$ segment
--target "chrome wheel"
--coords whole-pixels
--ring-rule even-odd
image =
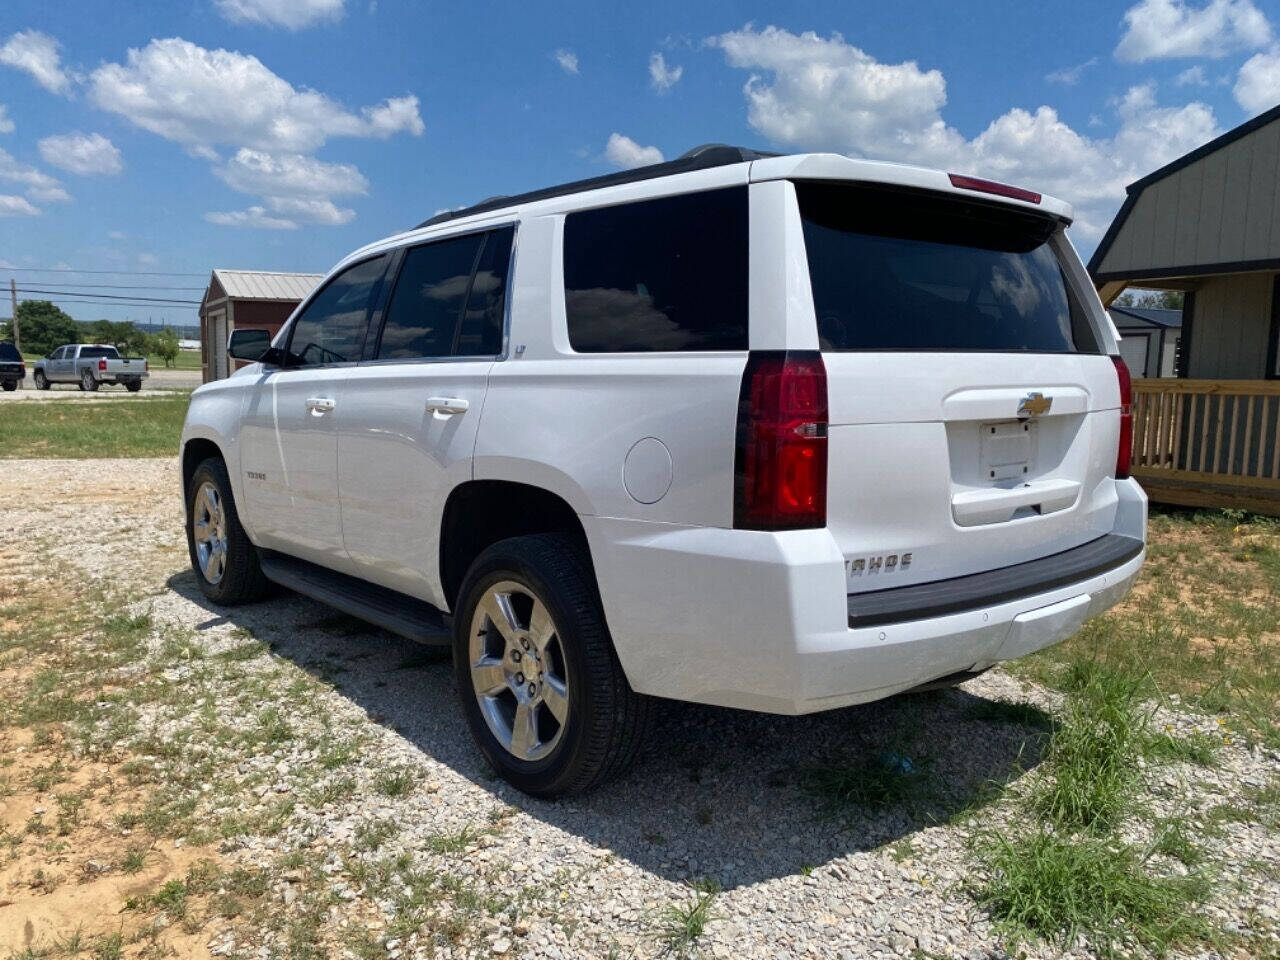
[[[207,481],[200,486],[196,495],[192,512],[192,527],[196,555],[202,574],[209,583],[216,584],[222,579],[226,568],[227,546],[226,515],[218,489],[212,482]]]
[[[560,741],[569,717],[570,706],[567,668],[558,632],[544,603],[527,587],[509,580],[490,586],[475,609],[470,629],[469,662],[473,689],[488,728],[507,751],[520,760],[535,761],[547,757]]]

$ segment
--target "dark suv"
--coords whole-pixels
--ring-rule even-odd
[[[0,340],[0,383],[5,391],[14,391],[25,377],[26,373],[22,357],[14,343]]]

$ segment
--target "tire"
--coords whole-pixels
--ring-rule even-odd
[[[137,393],[141,390],[142,384],[141,380],[129,380],[124,383],[124,385],[129,392]]]
[[[44,372],[40,370],[36,370],[33,375],[33,381],[34,385],[37,390],[49,390],[50,384]]]
[[[584,792],[626,772],[642,740],[647,717],[647,700],[632,691],[614,651],[589,563],[576,541],[562,534],[545,534],[507,539],[489,547],[474,561],[461,586],[454,624],[454,666],[458,694],[472,737],[493,770],[515,787],[531,795],[549,798]],[[491,602],[496,594],[508,595],[518,628],[496,629],[486,610],[500,612],[503,608]],[[534,731],[521,742],[537,741],[531,749],[514,751],[520,704],[534,720],[521,729]],[[538,603],[550,618],[551,630],[530,630]],[[564,709],[564,719],[559,721],[549,703],[555,698]],[[480,680],[473,679],[472,663],[486,661]],[[543,645],[527,643],[539,634],[550,639]],[[522,681],[516,669],[538,670]],[[477,684],[491,683],[484,693]]]
[[[201,590],[208,599],[220,605],[233,606],[262,598],[269,591],[269,583],[261,570],[257,549],[250,541],[239,520],[226,467],[219,457],[205,459],[198,467],[188,485],[186,529],[191,564]],[[213,514],[212,539],[197,539],[197,522],[206,519],[203,529],[210,529],[207,520]],[[221,554],[221,562],[213,565],[201,558],[209,555],[202,547],[216,555]],[[205,498],[206,490],[211,488],[216,495],[212,506]]]
[[[90,370],[84,370],[81,376],[79,384],[81,390],[88,392],[96,392],[99,387],[99,383]]]
[[[3,390],[7,392],[12,392],[17,390],[18,382],[14,380],[7,380],[3,382]]]

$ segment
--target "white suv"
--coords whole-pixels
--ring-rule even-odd
[[[1066,235],[1070,206],[1026,190],[946,173],[824,154],[776,156],[714,145],[652,167],[479,204],[358,250],[340,263],[270,343],[264,331],[235,330],[230,353],[255,363],[194,392],[182,438],[181,465],[193,569],[206,596],[225,605],[259,598],[271,580],[412,638],[453,645],[458,693],[472,733],[493,768],[522,790],[547,797],[587,789],[622,770],[635,752],[650,695],[792,715],[953,683],[1063,639],[1126,593],[1144,560],[1146,497],[1129,474],[1129,382],[1113,329]]]

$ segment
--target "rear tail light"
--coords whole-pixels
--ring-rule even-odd
[[[1115,476],[1117,480],[1129,478],[1133,447],[1132,383],[1129,370],[1120,356],[1112,356],[1118,379],[1120,402],[1120,427]]]
[[[100,372],[105,372],[107,369],[107,360],[104,358],[100,358],[98,361],[97,367]]]
[[[825,366],[818,352],[750,352],[741,387],[737,431],[734,526],[742,529],[775,530],[821,527],[826,525],[828,399]]]
[[[948,175],[952,186],[959,188],[1011,198],[1034,204],[1040,204],[1042,198],[1041,194],[1022,188],[1002,183],[969,176],[952,173]]]

